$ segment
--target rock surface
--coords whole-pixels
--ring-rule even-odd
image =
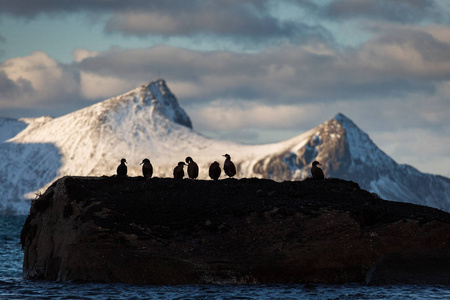
[[[337,179],[328,179],[323,181],[279,182],[261,179],[229,179],[217,181],[191,180],[175,180],[167,178],[153,178],[146,181],[141,177],[118,178],[114,177],[63,177],[50,186],[45,193],[32,203],[29,215],[20,234],[24,253],[23,276],[30,279],[117,282],[136,284],[258,283],[331,283],[364,282],[371,284],[400,283],[429,283],[450,284],[450,214],[432,208],[406,203],[386,201],[362,189],[355,183]]]

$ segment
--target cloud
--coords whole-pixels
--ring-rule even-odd
[[[213,35],[236,37],[245,37],[252,40],[264,38],[287,37],[295,36],[303,27],[291,21],[282,21],[273,17],[268,15],[260,16],[255,13],[254,9],[243,5],[236,5],[223,10],[208,6],[198,11],[186,11],[175,14],[171,12],[164,13],[160,12],[129,12],[116,14],[107,22],[106,31],[113,33],[122,33],[126,35],[133,35],[144,36],[149,35],[172,36]]]
[[[80,82],[81,94],[85,99],[96,100],[103,99],[107,99],[113,96],[119,95],[125,91],[130,90],[136,87],[133,83],[125,79],[119,78],[112,76],[101,76],[87,72],[80,72]]]
[[[78,93],[79,85],[76,72],[58,63],[43,52],[34,52],[33,54],[25,57],[20,57],[7,60],[0,65],[0,101],[2,108],[21,107],[32,107],[44,103],[63,101],[74,97]]]
[[[375,132],[372,136],[377,144],[379,146],[399,163],[406,163],[415,166],[419,166],[420,171],[435,174],[441,174],[445,176],[450,176],[448,166],[450,162],[450,158],[448,154],[450,150],[450,140],[449,135],[443,135],[432,130],[419,128],[397,127],[397,128],[382,132]]]
[[[78,48],[80,49],[75,49],[72,54],[75,62],[79,62],[85,59],[90,57],[94,57],[98,55],[100,53],[97,51],[91,51],[84,49],[82,49]]]
[[[121,94],[123,92],[135,88],[136,81],[130,81],[125,78],[119,78],[114,75],[116,74],[98,74],[79,70],[80,94],[83,98],[90,100],[106,99],[112,96]],[[84,49],[75,49],[73,52],[74,62],[79,63],[86,59],[95,57],[99,55],[99,52],[95,51],[91,51]]]
[[[36,52],[29,56],[7,60],[1,64],[2,77],[1,90],[3,101],[8,97],[9,101],[53,102],[75,97],[93,100],[107,99],[161,76],[166,79],[174,92],[185,106],[223,101],[249,101],[272,107],[284,105],[288,106],[301,104],[328,103],[339,101],[372,101],[378,99],[421,97],[432,97],[438,93],[443,97],[443,90],[447,91],[450,78],[450,29],[443,27],[422,27],[377,25],[371,28],[375,36],[358,47],[343,49],[334,47],[330,44],[318,42],[299,45],[286,42],[255,53],[243,53],[227,51],[197,51],[171,46],[161,46],[137,49],[115,49],[103,52],[96,52],[80,49],[74,50],[74,64],[62,65],[42,52]]]
[[[106,11],[104,12],[123,9],[129,6],[128,2],[132,2],[135,6],[139,2],[145,2],[143,1],[126,1],[127,5],[124,1],[101,1],[81,0],[77,1],[65,0],[38,0],[34,1],[20,0],[12,1],[4,0],[0,0],[0,2],[2,9],[2,13],[7,13],[13,15],[27,18],[31,18],[41,14],[54,14],[69,13],[83,11]]]
[[[81,0],[77,1],[59,0],[36,0],[31,3],[24,0],[10,1],[0,0],[3,14],[10,14],[26,18],[32,18],[41,14],[62,15],[69,13],[81,12],[93,15],[102,15],[106,18],[100,18],[102,22],[106,19],[105,31],[109,33],[116,33],[135,36],[189,37],[198,36],[217,36],[261,42],[268,38],[273,39],[304,37],[310,35],[315,38],[327,32],[319,26],[309,26],[299,21],[285,20],[272,14],[273,1],[267,0],[218,0],[214,1],[204,0],[189,1],[167,0],[137,0],[121,1]],[[285,0],[276,4],[290,3],[310,9],[314,6],[308,0]]]
[[[178,83],[178,85],[190,86],[189,93],[198,100],[208,100],[213,96],[219,98],[244,98],[249,99],[260,97],[262,93],[269,93],[268,97],[274,93],[278,93],[279,88],[273,85],[287,84],[295,78],[296,64],[308,58],[297,57],[308,55],[296,53],[295,49],[300,52],[301,48],[292,49],[292,52],[280,49],[275,49],[265,52],[254,54],[248,54],[229,52],[207,51],[209,52],[193,51],[177,47],[159,46],[150,48],[107,52],[101,55],[83,60],[79,66],[81,70],[106,76],[113,74],[120,77],[138,80],[155,78],[160,72],[164,78]],[[271,80],[262,86],[259,84],[264,80]],[[285,90],[287,95],[290,90]],[[194,84],[199,88],[193,88]],[[286,83],[282,79],[286,79]],[[273,92],[269,92],[274,88]]]
[[[442,16],[434,0],[378,0],[374,1],[360,0],[336,0],[329,3],[323,10],[323,14],[327,17],[334,19],[349,19],[356,18],[368,20],[382,20],[400,23],[417,23],[427,18],[436,19],[440,19]]]
[[[188,102],[209,102],[213,99],[236,99],[257,101],[270,105],[324,102],[339,100],[359,100],[393,97],[406,97],[413,94],[432,95],[436,93],[437,84],[450,80],[450,43],[446,39],[450,33],[450,29],[437,31],[434,27],[428,31],[423,28],[393,26],[388,30],[374,29],[375,37],[357,47],[342,50],[329,44],[316,42],[303,45],[288,43],[273,46],[256,53],[242,53],[226,51],[195,51],[177,47],[163,46],[141,49],[121,50],[109,51],[80,61],[78,66],[81,71],[108,77],[126,78],[128,82],[144,82],[157,78],[159,73],[166,79],[177,84],[175,91],[180,98],[184,98]]]
[[[172,12],[176,14],[201,10],[198,12],[217,10],[226,10],[231,7],[235,7],[247,9],[251,7],[261,13],[267,10],[270,0],[217,0],[213,1],[203,0],[188,1],[170,0],[130,0],[126,1],[114,0],[110,1],[98,0],[80,0],[76,1],[68,0],[36,0],[31,3],[27,0],[17,0],[13,1],[1,0],[2,12],[18,16],[30,17],[45,13],[57,13],[86,11],[101,12],[138,12],[138,11],[167,13]],[[283,0],[307,7],[315,7],[315,5],[309,0]]]
[[[276,106],[262,105],[257,102],[248,102],[236,101],[232,102],[226,101],[216,101],[206,106],[194,110],[191,114],[192,119],[195,120],[196,128],[211,130],[233,130],[250,127],[264,129],[284,129],[296,127],[312,121],[314,115],[320,111],[320,106],[310,105],[294,106],[296,105],[274,105]]]
[[[28,94],[33,94],[33,89],[30,81],[20,78],[16,81],[11,80],[3,70],[0,70],[0,102],[10,102],[14,99],[21,95]]]
[[[416,23],[426,18],[442,16],[436,0],[336,0],[319,2],[310,0],[217,0],[213,1],[205,0],[186,1],[172,0],[129,0],[125,1],[115,0],[111,1],[95,0],[35,0],[31,2],[27,0],[0,0],[2,9],[1,13],[30,18],[43,14],[57,15],[67,13],[82,12],[114,15],[109,24],[113,28],[120,29],[126,32],[135,32],[141,34],[145,32],[151,32],[155,27],[155,32],[178,28],[178,31],[198,30],[200,24],[212,26],[217,32],[226,31],[238,26],[242,29],[247,30],[240,23],[244,23],[249,26],[248,30],[253,31],[252,24],[262,28],[278,31],[289,24],[270,18],[272,8],[281,6],[285,4],[305,9],[309,13],[336,19],[361,18],[383,20],[404,23],[409,22]],[[140,22],[134,22],[133,17],[138,17]],[[188,28],[180,28],[181,24],[185,24]],[[238,21],[238,25],[232,22]],[[220,24],[225,26],[219,28]]]

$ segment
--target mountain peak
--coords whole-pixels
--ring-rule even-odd
[[[167,117],[174,122],[192,129],[192,125],[191,121],[189,117],[184,110],[180,107],[177,99],[167,86],[167,85],[164,79],[159,79],[142,86],[142,90],[145,94],[144,99],[142,99],[146,102],[151,101],[151,104],[155,106],[155,111],[161,113]]]
[[[159,79],[154,81],[144,84],[128,92],[116,97],[111,98],[81,110],[79,112],[89,111],[93,110],[100,113],[104,112],[120,121],[126,114],[129,120],[133,120],[140,122],[136,117],[136,113],[142,110],[147,111],[150,115],[144,116],[148,122],[149,118],[154,120],[162,118],[186,127],[192,129],[192,124],[190,119],[186,112],[181,108],[175,95],[171,92],[164,79]],[[139,114],[142,118],[144,114]]]
[[[345,130],[347,140],[354,146],[357,146],[363,142],[367,142],[372,143],[372,142],[368,135],[362,130],[350,119],[343,114],[338,112],[332,120],[336,120]]]
[[[160,78],[160,79],[155,80],[148,83],[144,85],[147,89],[152,90],[150,89],[156,88],[160,89],[162,91],[170,91],[168,88],[165,80]]]
[[[349,125],[353,127],[357,127],[351,119],[346,116],[342,113],[338,113],[332,118],[342,124],[346,129],[348,126],[345,125]]]

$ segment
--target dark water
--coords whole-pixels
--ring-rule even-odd
[[[27,280],[22,278],[22,266],[23,254],[20,247],[19,236],[25,217],[19,216],[10,217],[0,216],[0,299],[450,299],[450,287],[444,286],[434,286],[404,285],[373,287],[355,284],[347,285],[191,285],[169,286],[136,286],[120,284],[85,284],[65,282],[48,282]]]

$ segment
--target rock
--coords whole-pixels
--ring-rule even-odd
[[[261,179],[228,179],[217,181],[159,178],[145,180],[141,177],[63,177],[50,186],[45,193],[32,203],[29,215],[22,229],[21,241],[24,252],[23,276],[30,279],[87,281],[92,282],[120,282],[134,284],[268,283],[345,283],[349,282],[386,283],[414,282],[437,283],[447,282],[448,274],[441,270],[434,273],[427,262],[450,261],[450,214],[425,206],[382,200],[376,195],[361,189],[356,183],[337,179],[278,182]],[[408,266],[420,257],[425,263],[415,265],[414,271]],[[414,275],[406,276],[412,270]]]
[[[378,285],[398,283],[407,284],[433,284],[450,285],[450,249],[407,249],[402,251],[386,255],[369,270],[366,279],[366,283],[373,285]]]

